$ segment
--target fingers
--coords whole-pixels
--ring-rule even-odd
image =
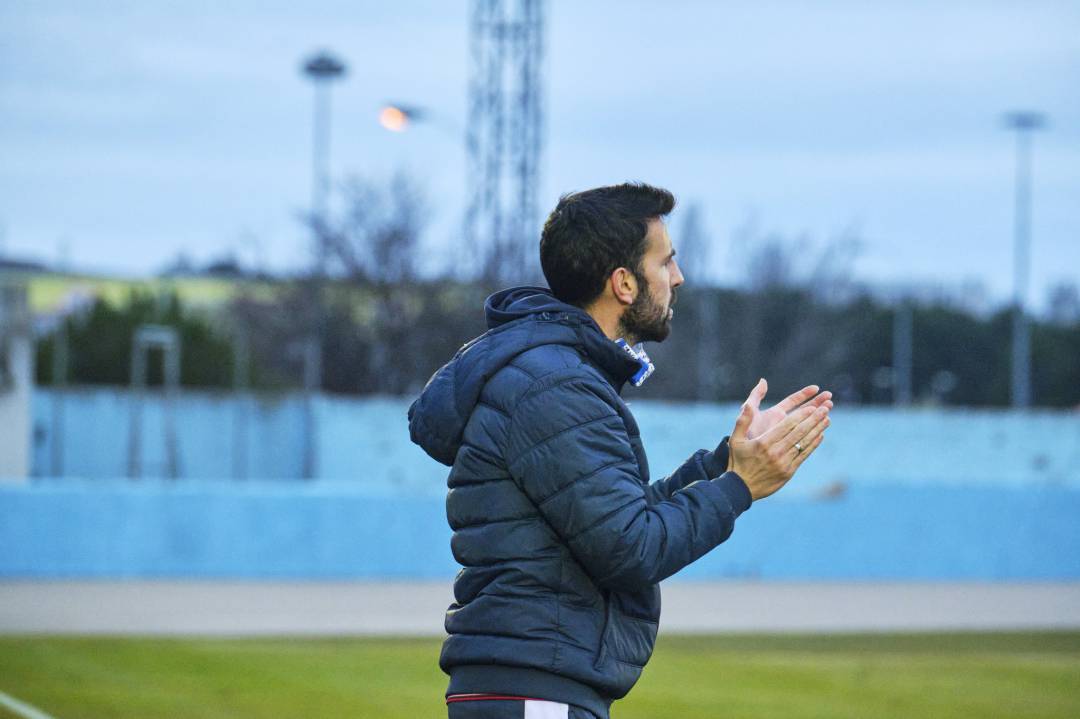
[[[746,434],[751,423],[752,412],[748,401],[743,403],[734,428],[731,434],[729,441],[741,441],[746,438]]]
[[[746,401],[747,404],[753,409],[758,409],[762,400],[765,396],[767,392],[767,381],[762,377],[751,391]]]
[[[798,468],[821,444],[824,438],[824,433],[822,430],[808,445],[804,445],[803,451],[797,454],[789,467],[789,471],[793,474]]]
[[[819,387],[816,385],[810,385],[789,396],[776,405],[777,407],[786,414],[802,404],[807,403],[815,407],[822,406],[827,406],[830,410],[833,405],[832,399],[833,395],[831,391],[826,391],[818,393]]]
[[[807,454],[818,438],[823,436],[824,431],[830,425],[830,420],[827,414],[823,416],[816,413],[812,416],[819,420],[810,428],[808,432],[796,441],[799,446],[792,445],[790,459],[793,464],[801,456]]]
[[[807,403],[791,412],[782,420],[759,438],[764,443],[770,445],[783,442],[784,438],[801,422],[808,418],[817,410]],[[792,440],[783,446],[784,450],[793,445],[796,440]]]
[[[827,418],[828,410],[823,407],[812,408],[808,406],[809,412],[798,424],[791,428],[780,442],[781,446],[785,450],[793,448],[797,442],[801,442],[805,448],[806,442],[802,439],[808,436],[817,425]]]
[[[777,407],[786,414],[811,398],[820,388],[816,385],[810,385],[790,395],[778,403]],[[828,393],[830,397],[832,393]]]

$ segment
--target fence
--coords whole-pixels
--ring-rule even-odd
[[[942,409],[840,409],[835,409],[827,440],[784,494],[816,493],[840,484],[940,484],[1080,487],[1080,413]],[[181,478],[294,480],[302,476],[305,427],[304,400],[301,394],[259,395],[184,391],[173,402]],[[409,441],[406,416],[409,400],[396,398],[353,398],[316,395],[312,406],[316,478],[355,481],[373,490],[439,497],[444,490],[445,471]],[[127,391],[110,388],[79,388],[60,391],[37,389],[33,399],[34,446],[32,468],[34,476],[106,479],[127,476],[133,398]],[[730,431],[738,407],[731,405],[630,401],[640,425],[653,472],[659,477],[700,447],[710,447]],[[143,476],[165,476],[164,399],[151,393],[144,401],[140,416]]]
[[[449,577],[455,572],[443,508],[446,471],[408,441],[405,400],[317,397],[313,406],[317,479],[301,482],[305,426],[302,396],[256,397],[184,392],[174,403],[181,481],[123,479],[131,424],[130,399],[123,390],[83,389],[38,392],[33,403],[35,481],[0,486],[0,576],[13,577],[287,577],[300,578]],[[767,579],[1080,579],[1080,415],[1056,412],[837,409],[825,444],[787,489],[746,513],[728,543],[681,573],[682,578],[753,577]],[[656,477],[729,431],[735,407],[632,401]],[[145,468],[164,467],[163,402],[151,396],[144,402],[140,427]],[[65,478],[46,477],[58,455]]]

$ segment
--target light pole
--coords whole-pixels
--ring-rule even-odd
[[[1031,132],[1045,126],[1045,117],[1037,112],[1024,111],[1008,113],[1005,117],[1005,123],[1008,128],[1016,131],[1016,160],[1014,226],[1014,311],[1011,372],[1011,405],[1016,408],[1028,408],[1031,402],[1030,332],[1026,314],[1026,306],[1030,265],[1031,147]]]
[[[313,146],[313,174],[311,208],[311,217],[316,241],[317,274],[322,275],[326,270],[326,252],[320,234],[325,224],[330,183],[329,176],[330,114],[330,83],[345,74],[346,68],[344,64],[326,51],[322,51],[307,60],[302,67],[302,71],[314,83]]]
[[[911,299],[901,297],[896,303],[894,311],[893,330],[893,372],[892,377],[893,401],[896,406],[910,406],[912,402],[913,390],[912,372],[913,358],[913,322],[914,308]]]
[[[301,70],[314,84],[313,149],[313,178],[310,222],[312,226],[316,266],[311,290],[316,294],[309,307],[316,313],[309,336],[305,339],[303,361],[304,390],[302,407],[304,431],[304,442],[301,473],[305,479],[314,479],[317,473],[316,436],[317,431],[315,406],[316,396],[321,387],[321,352],[324,324],[322,308],[323,296],[323,281],[327,272],[328,257],[325,233],[327,220],[329,188],[330,100],[329,87],[331,82],[345,74],[345,65],[325,50],[306,60]]]

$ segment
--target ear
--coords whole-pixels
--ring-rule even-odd
[[[623,267],[619,267],[612,272],[609,278],[609,284],[615,299],[624,305],[629,306],[635,299],[638,291],[636,278],[630,271]]]

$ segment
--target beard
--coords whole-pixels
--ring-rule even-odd
[[[675,293],[673,289],[669,305],[665,306],[657,302],[653,296],[647,283],[642,278],[638,278],[641,290],[633,302],[626,310],[620,320],[622,336],[628,340],[634,340],[631,344],[650,341],[661,342],[667,338],[671,329],[670,307],[675,303]]]

